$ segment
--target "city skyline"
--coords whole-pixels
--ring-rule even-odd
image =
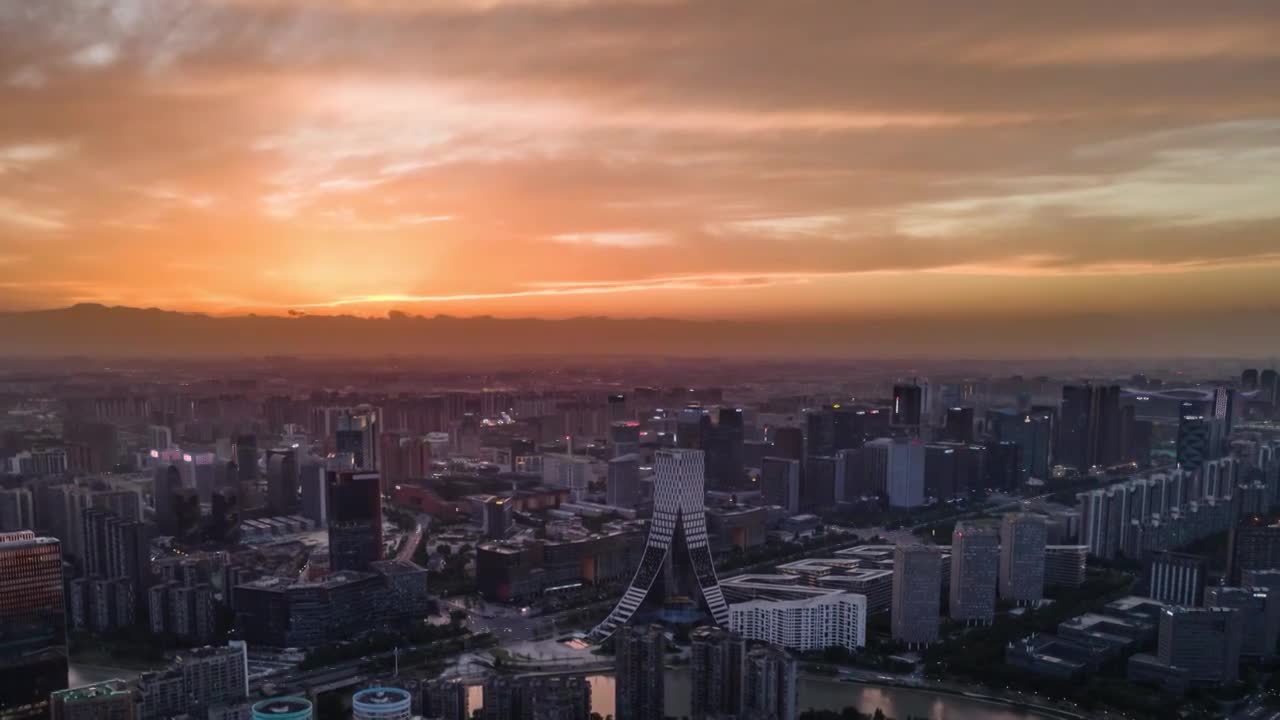
[[[935,318],[993,323],[1008,336],[1035,322],[1060,322],[1092,352],[1088,317],[1132,317],[1176,339],[1212,328],[1241,336],[1280,305],[1272,280],[1280,255],[1274,190],[1280,178],[1280,105],[1266,82],[1280,70],[1280,13],[1268,5],[1169,2],[1122,7],[1040,6],[1033,15],[1006,3],[857,5],[815,2],[792,5],[624,1],[464,0],[313,5],[292,0],[213,0],[159,5],[69,1],[0,9],[0,275],[0,310],[46,309],[87,302],[235,315],[408,313],[550,318],[586,315],[854,323],[889,317],[915,323]],[[1254,337],[1253,352],[1274,351],[1271,341]]]

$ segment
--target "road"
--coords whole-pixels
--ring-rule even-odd
[[[430,523],[430,516],[424,515],[419,515],[416,520],[415,528],[402,545],[396,556],[396,560],[407,561],[411,561],[426,533]]]

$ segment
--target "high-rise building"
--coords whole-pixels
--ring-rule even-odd
[[[1170,607],[1162,611],[1159,628],[1157,658],[1162,665],[1186,669],[1188,684],[1197,687],[1210,687],[1233,683],[1239,678],[1239,666],[1244,629],[1243,616],[1238,610],[1221,608],[1194,608]]]
[[[800,461],[788,458],[766,457],[762,460],[761,475],[761,490],[765,501],[770,504],[782,506],[790,515],[800,513],[801,503],[801,488]]]
[[[583,499],[593,478],[590,458],[580,455],[553,453],[542,456],[542,471],[543,483],[550,487],[560,487],[568,489],[572,500],[576,502]]]
[[[1277,404],[1278,390],[1280,390],[1280,377],[1275,369],[1266,369],[1259,372],[1258,388],[1261,400],[1273,405]]]
[[[511,524],[512,510],[512,503],[509,498],[496,496],[488,496],[483,503],[482,514],[482,531],[487,538],[496,539],[502,538]]]
[[[1096,386],[1085,384],[1063,386],[1057,449],[1055,455],[1057,462],[1085,471],[1093,467],[1107,467],[1117,464],[1120,458],[1121,417],[1119,400],[1120,386]]]
[[[412,716],[412,698],[406,690],[393,687],[374,687],[357,691],[352,698],[353,720],[409,720]]]
[[[697,405],[690,405],[680,410],[677,415],[676,446],[683,449],[704,449],[704,442],[712,427],[711,416],[707,410]]]
[[[0,532],[14,532],[34,529],[34,509],[32,492],[25,488],[0,490]]]
[[[1052,408],[1034,407],[1026,412],[1019,412],[1013,409],[988,410],[986,414],[987,425],[993,441],[1012,443],[1018,447],[1019,482],[1023,482],[1029,478],[1047,479],[1051,477],[1051,445],[1053,436],[1055,413]]]
[[[716,425],[704,429],[703,445],[706,455],[708,487],[728,489],[742,487],[746,478],[744,457],[745,423],[742,409],[735,407],[723,407],[719,409]]]
[[[257,494],[258,468],[258,448],[256,435],[250,434],[240,434],[235,439],[235,463],[237,468],[241,502],[244,507],[255,507],[259,498]]]
[[[314,714],[312,703],[307,698],[292,696],[270,698],[254,703],[250,709],[250,720],[313,720]]]
[[[1242,523],[1231,528],[1229,535],[1229,557],[1228,582],[1237,583],[1240,579],[1242,571],[1280,568],[1280,525],[1262,525],[1250,523]]]
[[[609,461],[606,485],[606,501],[610,506],[630,508],[635,506],[640,500],[639,456],[635,454],[626,454],[615,457]]]
[[[891,424],[896,427],[918,428],[922,423],[924,415],[926,386],[922,386],[913,381],[908,384],[895,384],[893,390]]]
[[[315,523],[317,528],[324,528],[327,524],[329,515],[328,506],[327,472],[322,464],[311,462],[302,464],[299,475],[301,493],[302,515]]]
[[[800,461],[804,458],[805,443],[804,438],[804,432],[800,427],[783,426],[769,429],[769,439],[773,445],[773,450],[768,454],[773,456]]]
[[[924,472],[925,496],[944,501],[953,498],[958,494],[957,490],[958,464],[959,458],[956,447],[951,444],[932,443],[925,445]]]
[[[1149,597],[1173,605],[1195,607],[1201,604],[1207,583],[1208,568],[1206,560],[1203,556],[1171,551],[1157,551],[1150,554],[1145,563],[1145,576]]]
[[[913,646],[930,644],[938,639],[941,585],[942,581],[941,554],[936,547],[917,544],[897,545],[894,550],[893,591],[891,614],[891,630],[893,639]]]
[[[866,443],[863,449],[864,470],[871,485],[882,489],[881,496],[887,496],[890,507],[908,508],[923,505],[925,498],[925,483],[924,468],[925,452],[924,445],[920,440],[912,438],[880,438]]]
[[[1047,545],[1045,549],[1045,587],[1080,587],[1086,582],[1086,572],[1087,558],[1089,549],[1087,545]]]
[[[327,506],[329,510],[328,532],[331,571],[350,570],[365,571],[370,563],[381,560],[383,549],[381,488],[379,473],[360,471],[328,471],[327,476]]]
[[[777,647],[762,646],[753,648],[749,651],[746,658],[745,687],[742,717],[755,718],[762,720],[785,720],[798,717],[798,699],[797,662],[791,654]]]
[[[53,538],[37,537],[31,530],[0,535],[0,676],[0,715],[6,720],[47,717],[50,693],[67,688],[68,672],[66,628],[66,613],[64,603],[63,562],[59,541]]]
[[[615,634],[616,649],[615,658],[615,707],[617,720],[642,720],[664,717],[665,688],[664,679],[665,638],[663,628],[658,625],[624,627]]]
[[[961,521],[954,527],[951,541],[949,609],[950,618],[959,622],[985,624],[993,623],[1000,566],[1000,535],[993,525],[979,522]]]
[[[182,487],[182,482],[180,472],[177,466],[172,464],[161,464],[154,469],[153,476],[153,490],[152,494],[156,520],[161,532],[168,535],[178,535],[177,494]]]
[[[1240,612],[1244,629],[1240,651],[1243,656],[1265,658],[1275,655],[1280,634],[1280,592],[1263,587],[1243,587],[1211,586],[1205,589],[1204,603],[1207,608],[1232,608]]]
[[[1183,415],[1179,420],[1176,450],[1176,459],[1179,466],[1190,472],[1197,472],[1210,457],[1211,421],[1202,415]]]
[[[1000,594],[1003,599],[1020,604],[1037,602],[1043,598],[1045,567],[1045,549],[1047,542],[1047,524],[1043,516],[1026,513],[1011,513],[1005,515],[1001,524],[1000,539]]]
[[[692,645],[690,665],[691,677],[691,719],[702,720],[724,716],[735,716],[742,710],[745,685],[745,666],[746,645],[741,635],[724,629],[711,626],[703,626],[694,630],[691,636]]]
[[[290,514],[298,509],[298,497],[299,475],[297,452],[291,448],[279,448],[266,451],[267,502],[271,511],[278,514]]]
[[[811,513],[834,507],[837,497],[837,487],[843,485],[844,469],[838,456],[814,456],[810,455],[802,475],[801,490],[801,509]]]
[[[344,411],[335,418],[334,445],[337,454],[350,454],[354,459],[355,469],[371,472],[378,470],[379,466],[378,451],[378,414],[376,410],[366,408]]]
[[[1242,373],[1240,382],[1242,389],[1247,391],[1257,389],[1258,373],[1257,369],[1245,369]]]
[[[946,440],[963,443],[973,442],[974,436],[974,408],[956,406],[947,408],[944,423],[943,434]]]
[[[728,622],[728,609],[716,576],[706,533],[703,452],[696,450],[675,449],[658,451],[655,458],[654,508],[644,551],[640,563],[628,588],[610,615],[592,631],[592,638],[599,641],[608,637],[621,626],[629,622],[643,604],[657,610],[668,607],[672,598],[687,598],[689,602],[701,605],[716,624],[725,627]]]
[[[85,686],[56,691],[50,694],[49,707],[51,720],[136,720],[136,700],[133,690],[125,680],[113,679]]]

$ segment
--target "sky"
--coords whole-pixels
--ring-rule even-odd
[[[863,318],[892,315],[995,322],[1083,313],[1265,317],[1280,304],[1280,6],[1273,2],[905,2],[706,0],[43,0],[0,3],[0,310],[40,309],[89,302],[216,313],[487,314],[512,317]]]

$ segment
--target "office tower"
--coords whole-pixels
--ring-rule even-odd
[[[211,707],[245,700],[248,694],[248,669],[247,646],[242,641],[233,641],[224,646],[200,647],[183,652],[165,669],[141,674],[137,682],[139,699],[138,712],[140,720],[159,720],[185,714],[200,718]]]
[[[314,714],[312,703],[305,698],[301,697],[288,696],[271,698],[254,703],[251,708],[251,720],[313,720]]]
[[[784,427],[770,428],[769,439],[773,445],[772,456],[801,461],[804,457],[804,434],[802,429],[795,427]]]
[[[1228,608],[1237,610],[1241,614],[1243,631],[1240,651],[1243,656],[1265,658],[1275,655],[1280,623],[1280,591],[1274,591],[1264,587],[1243,587],[1211,586],[1205,589],[1204,602],[1205,608]]]
[[[1140,467],[1150,466],[1151,459],[1154,425],[1151,421],[1137,419],[1135,406],[1124,406],[1121,411],[1121,461],[1133,463]]]
[[[745,686],[745,662],[746,645],[742,637],[736,633],[713,626],[703,626],[693,630],[690,666],[691,676],[691,720],[705,720],[710,717],[717,718],[725,715],[736,716],[742,709]]]
[[[66,613],[64,603],[63,562],[59,541],[53,538],[37,537],[31,530],[0,535],[0,637],[0,708],[5,718],[41,718],[47,716],[49,696],[52,692],[67,688]]]
[[[926,386],[922,386],[913,381],[908,384],[894,384],[893,391],[891,421],[893,427],[917,428],[923,423]]]
[[[484,500],[482,510],[482,532],[487,538],[494,539],[502,538],[511,524],[512,503],[507,497],[489,496]]]
[[[655,459],[654,508],[644,551],[634,577],[618,604],[606,619],[591,632],[594,640],[601,641],[628,622],[642,605],[661,608],[668,604],[669,599],[679,597],[704,607],[716,624],[725,627],[728,621],[728,609],[716,576],[706,534],[703,464],[703,452],[695,450],[676,449],[658,451]]]
[[[410,694],[403,689],[391,687],[374,687],[357,691],[352,698],[353,720],[410,720],[413,714],[411,708],[412,702]]]
[[[6,490],[0,490],[0,532],[15,532],[34,528],[34,513],[33,496],[26,487]]]
[[[894,551],[893,588],[891,615],[891,629],[893,639],[911,646],[926,645],[938,640],[941,584],[941,553],[936,547],[917,544],[896,546]]]
[[[637,453],[640,447],[640,426],[638,422],[633,421],[613,422],[609,430],[608,442],[610,451],[609,455],[614,458]],[[515,448],[517,440],[513,440],[512,456],[528,455],[534,452],[531,444],[527,447]]]
[[[1212,417],[1221,427],[1221,431],[1224,436],[1232,433],[1235,409],[1235,390],[1224,386],[1217,386],[1214,391],[1214,398],[1212,408]]]
[[[798,717],[798,698],[797,663],[794,657],[784,649],[768,646],[752,648],[746,657],[745,687],[742,717],[757,718],[761,720],[785,720]]]
[[[172,431],[169,427],[158,425],[152,425],[148,427],[148,446],[150,449],[163,450],[169,449],[173,447],[173,442]]]
[[[836,463],[836,476],[835,499],[837,503],[844,502],[852,502],[868,494],[865,487],[865,472],[863,464],[863,448],[858,448],[838,450],[835,457]]]
[[[700,406],[691,405],[682,409],[677,413],[676,436],[676,447],[684,449],[702,449],[704,445],[704,440],[712,425],[710,414]]]
[[[628,454],[616,457],[609,461],[606,488],[606,501],[610,506],[629,508],[634,507],[640,500],[639,456],[634,454]]]
[[[794,515],[800,512],[801,502],[800,460],[776,457],[766,457],[762,460],[761,475],[761,492],[766,503],[783,507],[787,512]]]
[[[1145,576],[1149,597],[1173,605],[1193,607],[1201,604],[1207,582],[1208,569],[1206,560],[1203,556],[1169,551],[1157,551],[1150,554],[1145,564]]]
[[[837,484],[843,485],[843,469],[835,456],[810,456],[802,476],[801,489],[801,509],[807,512],[816,512],[832,508],[836,502]]]
[[[1179,421],[1177,438],[1176,457],[1177,462],[1180,467],[1190,472],[1196,472],[1204,465],[1205,461],[1212,458],[1210,443],[1212,432],[1210,420],[1200,415],[1183,415]]]
[[[1259,374],[1258,387],[1260,399],[1265,402],[1275,405],[1277,402],[1277,390],[1280,389],[1280,383],[1278,379],[1277,371],[1273,369],[1264,369]]]
[[[957,495],[958,458],[955,446],[946,444],[933,443],[925,445],[924,472],[925,492],[926,496],[942,501],[949,500]]]
[[[949,609],[950,618],[959,622],[983,624],[993,623],[1000,566],[1000,536],[995,526],[988,524],[961,520],[954,528],[951,541]]]
[[[1009,492],[1016,491],[1020,486],[1023,464],[1020,446],[1013,442],[1003,441],[988,441],[984,446],[985,461],[983,465],[985,473],[984,486],[992,490]]]
[[[68,418],[63,424],[63,438],[73,450],[74,463],[69,460],[69,469],[76,472],[98,473],[111,471],[119,456],[118,430],[112,423],[90,421]]]
[[[1239,582],[1242,571],[1280,568],[1280,525],[1267,526],[1252,524],[1241,524],[1230,528],[1228,558],[1229,556],[1228,582],[1235,583]]]
[[[1120,461],[1121,418],[1119,400],[1120,386],[1095,386],[1086,384],[1063,386],[1057,450],[1055,454],[1058,462],[1084,472],[1093,467],[1111,467]]]
[[[1257,388],[1258,376],[1258,371],[1255,369],[1246,369],[1242,372],[1240,384],[1243,390],[1253,390]]]
[[[158,526],[164,534],[172,535],[177,534],[177,503],[176,494],[183,487],[178,466],[171,464],[161,464],[153,470],[153,505]]]
[[[450,680],[438,679],[428,683],[422,690],[422,717],[442,720],[470,720],[468,702],[467,685],[458,679]]]
[[[1045,547],[1047,543],[1047,525],[1044,517],[1026,513],[1011,513],[1005,515],[1001,524],[1000,537],[1000,595],[1003,599],[1019,604],[1039,602],[1043,597],[1045,560]]]
[[[1210,687],[1233,683],[1239,678],[1239,664],[1244,631],[1243,616],[1238,610],[1221,608],[1194,608],[1170,607],[1162,611],[1159,628],[1157,658],[1161,664],[1186,670],[1188,684],[1197,687]]]
[[[664,677],[665,638],[663,628],[658,625],[624,627],[615,634],[616,649],[615,660],[615,704],[617,720],[645,720],[664,717],[665,688]]]
[[[235,463],[237,468],[241,502],[244,507],[254,507],[258,498],[256,493],[258,477],[258,448],[256,435],[248,434],[240,434],[235,439]]]
[[[113,679],[85,686],[56,691],[50,694],[49,707],[51,720],[136,720],[135,696],[129,684],[123,680]]]
[[[923,443],[913,438],[880,438],[866,443],[863,449],[864,467],[872,486],[881,488],[881,496],[887,496],[891,507],[916,507],[924,503],[925,495],[924,461],[925,451]]]
[[[946,412],[943,431],[944,438],[950,441],[966,443],[973,441],[974,423],[974,407],[949,407]]]
[[[380,478],[377,472],[351,471],[328,471],[327,476],[327,506],[329,510],[328,528],[330,565],[332,571],[349,570],[365,571],[370,563],[381,560],[383,548]]]
[[[292,448],[279,448],[266,451],[267,498],[268,506],[272,512],[279,514],[289,514],[297,510],[299,477],[297,454]]]
[[[234,543],[239,541],[241,511],[237,489],[233,487],[222,487],[215,491],[211,500],[211,509],[207,531],[209,538],[218,542],[229,543]]]
[[[313,521],[318,529],[326,526],[328,521],[328,504],[327,473],[324,467],[317,463],[307,462],[301,467],[300,476],[302,507],[303,516]]]
[[[354,411],[344,411],[336,417],[334,433],[334,446],[337,453],[346,453],[351,455],[355,462],[355,470],[376,471],[379,466],[377,454],[378,420],[377,412],[371,409]]]
[[[706,454],[707,474],[708,487],[729,489],[742,487],[746,479],[744,457],[745,426],[742,408],[720,408],[716,424],[704,429],[703,445]]]
[[[1034,407],[1026,412],[1019,412],[1012,409],[988,410],[986,414],[987,425],[993,441],[1013,443],[1018,447],[1018,470],[1019,484],[1029,478],[1048,479],[1051,475],[1051,446],[1053,435],[1055,414],[1052,408]]]

